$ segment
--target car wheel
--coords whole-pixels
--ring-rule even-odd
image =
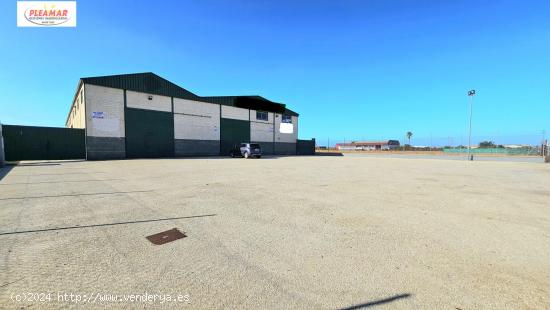
[[[257,158],[261,158],[263,156],[259,155],[258,154]]]
[[[232,158],[235,158],[234,152],[231,152],[230,155]]]
[[[249,153],[247,152],[244,153],[244,158],[247,159],[249,158]]]

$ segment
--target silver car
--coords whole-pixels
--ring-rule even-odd
[[[253,157],[261,158],[262,154],[260,145],[256,143],[242,143],[239,145],[235,145],[230,153],[231,157],[242,157],[246,158]]]

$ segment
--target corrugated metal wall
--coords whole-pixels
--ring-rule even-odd
[[[85,129],[80,129],[45,127],[24,126],[12,125],[3,125],[3,132],[6,161],[31,160],[52,160],[75,159],[85,159]]]
[[[149,158],[174,157],[174,125],[173,114],[170,112],[125,108],[125,115],[126,149],[126,158]]]
[[[234,145],[250,141],[250,122],[248,121],[232,119],[221,118],[220,126],[221,130],[220,135],[220,155],[224,156],[229,154]]]

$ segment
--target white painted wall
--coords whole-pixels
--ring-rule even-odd
[[[74,101],[71,106],[67,120],[66,127],[71,128],[85,128],[85,102],[84,87],[82,84],[78,90],[78,91]]]
[[[179,113],[197,115],[217,115],[219,119],[220,105],[216,104],[209,103],[178,98],[174,98],[174,112]]]
[[[273,132],[273,123],[274,113],[268,111],[268,121],[258,119],[256,114],[257,110],[250,110],[250,118],[251,124],[250,122],[251,141],[258,142],[273,142],[274,137]]]
[[[248,121],[249,119],[249,110],[247,109],[238,108],[229,106],[221,105],[222,111],[222,117],[225,118],[231,119],[244,120]]]
[[[174,123],[175,139],[211,140],[220,140],[220,106],[216,104],[207,103],[183,99],[174,98]]]
[[[281,133],[280,130],[281,122],[282,118],[281,114],[276,114],[275,119],[275,142],[281,142],[296,143],[296,142],[298,135],[298,117],[294,116],[292,116],[292,121],[293,131],[291,134],[287,133]]]
[[[273,142],[274,137],[273,130],[273,124],[271,123],[259,122],[252,122],[250,123],[251,127],[251,141],[258,142]]]
[[[160,111],[169,112],[173,111],[172,110],[171,105],[171,97],[164,96],[132,91],[126,91],[126,101],[127,107],[131,108],[135,108]],[[152,100],[148,100],[149,96],[152,96]]]
[[[83,91],[82,107],[77,109],[84,115],[88,135],[99,137],[125,137],[124,120],[124,99],[123,90],[112,88],[86,84]],[[213,140],[220,140],[220,106],[216,104],[174,98],[174,130],[176,139]],[[268,113],[268,121],[255,120],[257,111],[221,105],[221,116],[225,118],[244,120],[251,120],[251,140],[261,142],[273,142],[273,130],[275,131],[275,142],[296,143],[298,135],[298,117],[292,116],[293,133],[280,133],[281,114]],[[127,102],[129,107],[142,108],[171,112],[171,97],[153,95],[153,100],[149,100],[146,93],[127,91]],[[84,124],[84,117],[81,121],[76,117],[71,119],[74,129],[77,124]],[[103,118],[92,118],[93,112],[103,112]],[[273,120],[275,116],[275,124],[273,128]]]
[[[123,91],[124,90],[100,86],[86,84],[84,89],[86,109],[87,136],[104,137],[125,137],[124,114],[124,98]],[[103,112],[103,119],[99,118],[92,118],[93,112]]]

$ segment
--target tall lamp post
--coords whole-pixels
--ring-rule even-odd
[[[469,124],[469,128],[468,147],[468,160],[473,160],[473,158],[471,156],[471,141],[472,121],[472,115],[473,103],[473,99],[476,93],[476,91],[474,90],[470,90],[469,92],[468,90],[468,95],[470,98],[470,105]]]
[[[543,158],[546,154],[545,152],[546,150],[545,151],[546,143],[546,130],[543,129],[542,132],[542,156]]]

